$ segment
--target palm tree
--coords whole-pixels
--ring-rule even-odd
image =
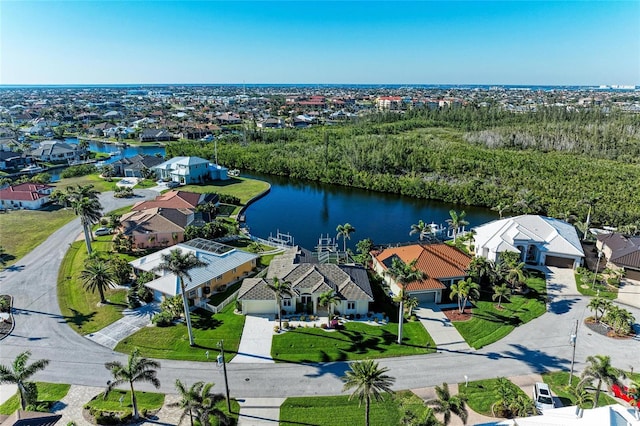
[[[357,397],[359,401],[359,407],[365,401],[365,426],[369,426],[370,422],[369,418],[371,398],[377,401],[383,400],[382,392],[393,393],[391,387],[396,379],[385,374],[389,370],[386,367],[380,368],[377,362],[370,360],[363,361],[353,362],[350,365],[351,371],[347,371],[344,378],[345,383],[343,387],[343,391],[353,390],[349,398]]]
[[[481,287],[470,278],[465,279],[467,280],[461,280],[456,284],[451,284],[451,291],[450,295],[451,299],[457,296],[458,302],[459,312],[463,314],[467,303],[470,300],[477,300],[480,296],[479,289]]]
[[[591,223],[591,217],[597,203],[600,200],[601,196],[600,194],[592,193],[584,198],[580,203],[588,205],[588,210],[585,222],[584,222],[586,230],[583,236],[583,241],[586,241],[588,234],[588,230]]]
[[[523,262],[512,264],[508,264],[506,263],[502,265],[505,270],[504,276],[506,280],[511,286],[513,288],[517,287],[521,283],[525,280],[525,276],[524,271],[525,263]]]
[[[519,393],[510,401],[509,407],[509,411],[515,416],[520,417],[524,417],[529,416],[536,412],[536,407],[534,402],[529,396]]]
[[[336,294],[335,294],[333,290],[329,290],[325,292],[320,294],[318,298],[318,303],[320,306],[327,307],[328,315],[328,321],[327,326],[330,327],[332,314],[333,314],[333,306],[341,302],[341,298]]]
[[[5,383],[17,385],[19,392],[20,403],[22,410],[26,410],[27,405],[34,402],[37,397],[37,390],[34,383],[28,381],[34,374],[42,370],[49,364],[49,360],[44,359],[38,360],[27,366],[28,359],[31,355],[31,351],[24,351],[16,357],[11,366],[0,365],[0,383]]]
[[[604,313],[611,308],[612,304],[610,301],[602,297],[596,297],[591,299],[587,307],[592,311],[594,311],[595,315],[595,321],[598,322]],[[598,315],[599,311],[601,314],[600,318]]]
[[[185,279],[192,280],[189,271],[195,268],[201,267],[207,264],[198,259],[194,253],[190,252],[183,254],[179,247],[170,251],[169,254],[163,254],[161,257],[162,262],[153,270],[174,274],[177,278],[181,289],[184,313],[187,326],[190,345],[195,346],[191,325],[190,313],[186,290]]]
[[[446,220],[447,224],[449,225],[449,229],[451,229],[453,234],[454,243],[457,237],[458,229],[465,226],[469,224],[469,222],[465,220],[466,212],[462,210],[459,215],[455,210],[449,210],[450,218]]]
[[[90,259],[86,264],[85,267],[80,273],[80,277],[86,290],[93,292],[97,290],[100,296],[100,303],[105,305],[106,301],[104,293],[107,289],[114,287],[116,285],[113,271],[108,262],[100,258]]]
[[[343,250],[346,254],[347,249],[346,248],[346,240],[350,238],[350,234],[356,231],[356,230],[350,223],[346,223],[343,225],[338,225],[336,229],[337,235],[336,239],[337,238],[338,240],[341,236],[343,239]]]
[[[615,368],[611,365],[609,356],[598,355],[586,357],[586,361],[589,365],[586,366],[581,376],[581,383],[589,381],[597,381],[596,393],[594,400],[593,409],[597,406],[601,389],[602,382],[603,382],[610,386],[616,382],[618,378],[622,378],[626,377],[623,371]]]
[[[574,387],[569,386],[568,390],[574,398],[577,406],[583,407],[589,403],[593,403],[594,399],[593,395],[585,389],[586,384],[591,385],[591,381],[587,383],[582,383]]]
[[[462,395],[451,396],[447,383],[443,383],[442,387],[438,386],[435,387],[437,399],[429,402],[429,405],[433,406],[435,412],[443,414],[444,426],[448,425],[451,420],[451,415],[455,413],[462,421],[465,425],[469,414],[466,407],[466,397]]]
[[[411,224],[411,229],[409,235],[412,235],[417,233],[419,237],[419,240],[422,241],[426,235],[432,234],[432,228],[430,224],[428,224],[421,220],[416,224]]]
[[[475,280],[481,284],[486,283],[492,284],[499,280],[499,275],[496,266],[494,262],[484,257],[480,256],[476,256],[471,260],[468,271],[469,275]]]
[[[273,277],[272,283],[267,283],[268,288],[272,290],[275,296],[276,300],[276,306],[278,311],[277,315],[279,319],[279,328],[282,329],[282,316],[280,311],[282,310],[281,302],[284,295],[292,295],[291,283],[284,281],[280,281],[277,277]]]
[[[188,414],[193,426],[193,415],[194,413],[202,426],[210,426],[210,415],[216,415],[223,425],[229,421],[227,415],[222,411],[216,408],[216,404],[225,398],[222,394],[213,394],[211,390],[213,383],[205,383],[201,381],[194,383],[188,390],[185,386],[179,379],[176,379],[175,386],[181,398],[178,402],[170,404],[170,406],[183,408],[183,411],[178,423],[179,426]]]
[[[75,187],[74,186],[68,187],[64,193],[57,193],[56,198],[65,205],[70,205],[76,215],[80,217],[84,233],[86,247],[89,254],[91,253],[91,226],[99,221],[102,215],[102,206],[98,199],[99,192],[93,188],[93,185],[87,185],[83,186],[79,185]]]
[[[406,285],[412,282],[422,280],[426,278],[426,274],[416,268],[417,258],[407,264],[402,261],[399,257],[395,256],[392,260],[392,266],[387,270],[387,274],[391,276],[396,283],[400,288],[400,295],[404,296],[406,292]],[[404,314],[404,297],[400,297],[398,333],[398,344],[402,344],[402,338]]]
[[[499,204],[491,208],[492,211],[497,211],[499,214],[499,218],[502,219],[503,219],[503,214],[512,206],[509,204],[499,203]]]
[[[505,284],[501,284],[503,285],[497,286],[497,285],[493,287],[494,293],[492,296],[492,300],[496,301],[496,297],[498,300],[498,308],[501,308],[501,301],[503,298],[508,301],[508,299],[511,293],[511,289]]]
[[[406,301],[405,302],[405,306],[408,311],[408,316],[411,317],[413,310],[417,308],[419,305],[419,300],[415,297],[408,297]]]
[[[105,363],[105,367],[110,371],[113,376],[114,380],[108,382],[104,395],[105,398],[116,387],[125,383],[129,383],[131,394],[131,399],[133,410],[133,417],[135,420],[139,419],[139,413],[137,407],[137,401],[134,386],[134,382],[146,382],[150,383],[156,388],[160,388],[160,382],[156,376],[157,372],[156,369],[160,369],[160,365],[157,361],[145,358],[140,356],[139,349],[136,348],[129,356],[127,364],[124,365],[118,361],[114,361]]]

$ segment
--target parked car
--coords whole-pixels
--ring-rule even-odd
[[[170,181],[165,185],[169,188],[175,188],[181,185],[179,184],[181,183],[174,181]]]
[[[612,384],[611,389],[615,397],[619,398],[629,403],[632,403],[632,401],[635,401],[634,395],[631,394],[628,386],[621,385],[617,384]]]
[[[110,235],[111,233],[111,229],[107,227],[101,227],[97,229],[96,230],[94,233],[96,236],[101,236]]]
[[[549,387],[546,383],[538,382],[534,386],[533,394],[533,398],[536,408],[542,413],[546,410],[553,409],[555,408],[555,404]]]

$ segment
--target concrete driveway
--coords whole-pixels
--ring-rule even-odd
[[[272,321],[270,316],[261,316],[247,315],[245,321],[242,335],[237,354],[230,362],[233,363],[275,363],[270,354],[272,342],[273,330],[276,323]]]
[[[557,297],[578,296],[582,295],[578,292],[575,277],[575,271],[570,268],[563,268],[548,266],[540,268],[545,273],[547,285],[547,292],[550,297]]]
[[[467,351],[471,349],[464,339],[446,316],[441,310],[439,306],[434,304],[430,304],[419,307],[413,311],[423,326],[432,337],[438,349],[445,349],[451,351]]]
[[[114,349],[120,341],[136,332],[142,328],[151,324],[152,316],[161,311],[156,303],[150,303],[135,309],[127,309],[123,311],[123,317],[117,321],[98,331],[84,336],[97,343],[110,349]]]
[[[633,280],[627,279],[623,279],[618,293],[618,302],[638,308],[640,308],[640,281]]]

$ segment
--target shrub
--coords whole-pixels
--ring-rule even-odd
[[[279,333],[280,331],[280,330],[279,326],[275,325],[273,329],[275,333]]]
[[[322,323],[321,326],[322,329],[327,329],[327,325],[326,323]]]
[[[235,303],[235,310],[239,312],[242,312],[242,302],[238,300],[236,300]]]
[[[63,178],[77,177],[97,173],[97,168],[93,165],[77,165],[75,166],[71,166],[62,171],[60,175]]]
[[[306,321],[306,316],[302,315],[300,317],[300,321]]]
[[[358,312],[355,317],[357,318],[355,319],[359,319],[357,320],[361,319],[361,316]]]
[[[283,321],[283,327],[284,329],[288,329],[289,327],[289,322],[285,321],[284,323]]]
[[[172,325],[173,317],[170,312],[164,311],[163,311],[153,316],[152,321],[152,323],[159,327],[167,327]]]

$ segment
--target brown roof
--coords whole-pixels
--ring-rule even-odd
[[[611,254],[609,261],[618,266],[636,268],[640,268],[640,237],[627,237],[618,233],[600,234],[596,238],[611,250]]]
[[[0,426],[50,426],[55,425],[62,416],[57,414],[29,411],[16,410],[14,413],[9,416],[0,416]]]
[[[428,278],[421,281],[415,281],[407,285],[406,289],[408,292],[435,289],[442,289],[446,287],[439,281],[466,276],[471,259],[471,257],[454,247],[444,244],[415,244],[406,246],[385,249],[377,253],[372,254],[377,261],[386,270],[391,266],[392,258],[396,256],[406,263],[410,263],[417,258],[416,268],[427,274]]]
[[[124,235],[143,234],[151,234],[161,232],[182,232],[188,223],[188,217],[192,212],[187,209],[176,209],[152,208],[139,211],[133,211],[122,216],[121,221]]]
[[[209,201],[213,201],[217,198],[217,194],[202,194],[183,191],[171,190],[157,197],[153,200],[139,202],[133,206],[132,210],[143,210],[157,207],[178,209],[182,208],[193,209],[200,203],[205,203]]]

